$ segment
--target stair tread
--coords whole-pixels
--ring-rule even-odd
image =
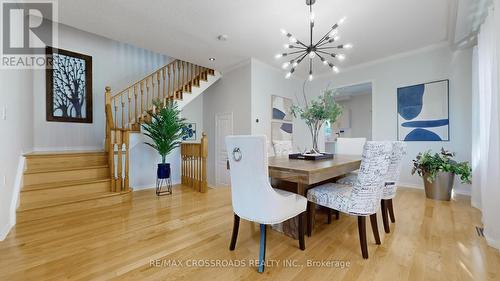
[[[105,154],[105,151],[101,150],[97,150],[93,151],[92,150],[88,151],[73,151],[69,150],[67,151],[46,151],[32,152],[24,154],[23,156],[27,158],[38,157],[52,157],[69,156],[90,155],[100,155]]]
[[[95,165],[81,166],[69,167],[53,168],[33,169],[29,169],[25,171],[24,172],[25,175],[28,174],[44,173],[53,172],[72,171],[75,170],[84,170],[102,168],[106,168],[108,167],[107,163],[106,165]]]
[[[30,203],[28,207],[22,205],[18,208],[17,212],[30,211],[38,209],[47,208],[57,206],[70,204],[85,201],[99,199],[108,197],[121,195],[129,192],[114,192],[108,191],[106,192],[102,192],[75,196],[71,197],[59,198],[54,198],[49,201],[42,201]]]
[[[25,185],[21,191],[22,192],[26,192],[40,190],[48,189],[65,187],[72,186],[83,185],[87,184],[104,182],[112,180],[109,178],[103,178],[101,179],[93,179],[71,180],[51,183],[44,183],[29,185]]]

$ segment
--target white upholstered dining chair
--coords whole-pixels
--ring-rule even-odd
[[[361,155],[363,151],[364,144],[367,142],[366,138],[337,138],[335,145],[335,150],[336,154],[351,155]]]
[[[234,221],[232,237],[230,245],[230,251],[235,249],[237,238],[240,218],[260,224],[260,239],[259,272],[264,272],[266,235],[266,225],[282,223],[287,220],[298,216],[298,228],[299,246],[301,250],[305,250],[304,231],[304,215],[307,205],[307,200],[305,197],[286,191],[274,189],[270,185],[268,177],[268,172],[266,140],[266,136],[227,136],[225,140],[230,164],[231,189],[232,203],[234,214]]]
[[[290,140],[273,140],[273,145],[275,156],[287,156],[292,153],[293,153],[292,141]]]
[[[368,253],[366,237],[366,216],[370,216],[371,224],[376,243],[380,245],[380,240],[377,223],[376,213],[380,206],[382,193],[391,155],[392,147],[391,142],[376,142],[370,141],[365,144],[362,156],[361,165],[354,186],[336,183],[328,183],[312,188],[307,191],[307,198],[311,208],[315,208],[315,204],[358,217],[358,227],[361,249],[363,258],[368,258]],[[309,218],[310,221],[315,218]]]

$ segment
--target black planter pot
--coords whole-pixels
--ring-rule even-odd
[[[170,178],[171,171],[170,167],[170,163],[159,163],[157,169],[157,178],[160,179],[165,179]]]

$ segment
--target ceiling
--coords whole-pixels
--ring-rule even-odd
[[[282,46],[286,41],[279,31],[281,27],[292,33],[301,41],[308,37],[308,11],[304,0],[186,0],[182,1],[164,0],[65,0],[59,2],[59,21],[63,23],[80,29],[198,64],[224,71],[252,57],[277,67],[284,61],[278,61],[274,58],[275,54],[283,51]],[[315,24],[315,40],[319,39],[334,23],[343,17],[348,17],[345,23],[340,29],[341,43],[352,43],[355,47],[344,52],[348,58],[338,65],[340,69],[449,40],[450,26],[456,27],[450,16],[455,0],[317,0],[313,7],[316,17]],[[332,70],[320,64],[319,59],[314,67],[316,74],[326,74]],[[297,66],[297,75],[306,74],[306,64]],[[219,34],[227,34],[229,38],[224,42],[216,40]],[[209,62],[208,57],[216,57],[215,62]]]

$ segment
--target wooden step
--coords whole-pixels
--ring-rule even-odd
[[[80,180],[105,179],[110,177],[110,170],[108,165],[97,165],[95,166],[78,167],[60,168],[46,168],[34,170],[26,170],[24,174],[23,182],[25,186],[27,186],[48,183],[52,183],[76,180]]]
[[[54,203],[70,200],[75,197],[80,196],[92,195],[105,193],[111,190],[111,179],[101,179],[99,180],[82,180],[40,184],[28,186],[24,186],[20,194],[20,209],[26,209],[34,208],[39,205],[48,206]]]
[[[64,214],[69,214],[83,210],[85,211],[89,209],[103,207],[130,201],[132,194],[129,190],[128,192],[108,192],[70,198],[66,198],[66,200],[47,205],[34,205],[28,209],[18,208],[17,215],[17,222],[21,223],[35,220],[59,215]]]
[[[53,169],[56,168],[66,168],[81,167],[102,165],[106,165],[108,161],[107,154],[102,151],[67,151],[62,152],[36,152],[23,155],[26,157],[26,170],[37,170],[49,167]]]

